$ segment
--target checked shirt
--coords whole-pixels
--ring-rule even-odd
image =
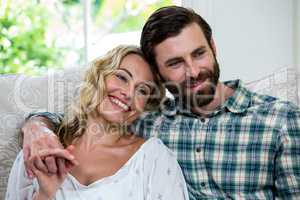
[[[222,106],[208,117],[204,118],[182,111],[176,106],[176,102],[171,100],[167,101],[165,108],[159,112],[149,113],[145,115],[136,123],[135,132],[145,137],[155,136],[160,138],[177,156],[180,165],[183,171],[188,187],[190,199],[291,199],[300,199],[300,109],[289,102],[285,102],[269,96],[256,94],[246,89],[240,80],[224,82],[235,91],[234,95],[228,98]]]

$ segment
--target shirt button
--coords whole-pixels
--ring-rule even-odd
[[[200,118],[200,121],[203,123],[205,123],[206,120],[204,118]]]
[[[206,187],[206,183],[205,182],[201,182],[200,185],[202,187]]]
[[[197,147],[196,150],[197,153],[200,153],[201,151],[201,147]]]

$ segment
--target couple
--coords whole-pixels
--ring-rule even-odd
[[[298,108],[289,102],[284,102],[272,97],[254,93],[245,88],[240,80],[221,83],[219,79],[219,66],[216,59],[216,50],[210,26],[204,21],[202,17],[192,11],[182,7],[170,6],[158,10],[151,15],[144,26],[141,38],[141,48],[146,60],[149,64],[154,77],[159,73],[159,78],[173,95],[174,99],[165,99],[161,105],[159,111],[149,112],[143,115],[131,125],[134,141],[140,139],[137,135],[148,139],[142,146],[137,145],[131,155],[127,154],[127,160],[135,157],[129,158],[134,152],[138,152],[154,140],[151,136],[156,136],[170,149],[174,152],[184,175],[190,199],[300,199],[300,112]],[[123,163],[118,162],[118,166],[108,164],[115,159],[109,156],[93,171],[88,161],[95,162],[101,155],[76,157],[76,153],[81,153],[76,146],[86,135],[73,135],[75,144],[63,143],[64,139],[70,138],[66,131],[61,132],[66,121],[58,115],[49,113],[38,113],[29,119],[22,129],[24,133],[23,151],[26,168],[29,175],[39,176],[35,172],[46,172],[51,176],[59,176],[56,174],[67,174],[69,170],[83,183],[87,184],[93,182],[98,172],[102,177],[112,174],[113,169],[124,168],[125,156],[121,155]],[[167,168],[167,174],[173,175],[169,170],[170,165],[177,169],[176,173],[177,181],[170,181],[163,177],[150,187],[141,189],[136,187],[133,193],[138,193],[148,191],[156,187],[166,193],[172,189],[174,197],[185,198],[185,185],[175,164],[167,165],[172,156],[165,154],[163,148],[154,147],[155,151],[151,154],[163,167],[156,174],[164,173]],[[115,108],[129,108],[126,103],[111,99],[107,97]],[[106,137],[102,135],[99,139],[101,145],[118,144],[113,140],[105,141]],[[69,131],[75,133],[80,128],[73,121]],[[149,199],[173,199],[173,197],[163,197],[158,191],[158,196],[153,196]],[[51,130],[57,133],[64,133],[57,136],[66,148],[64,150]],[[79,164],[70,157],[73,153],[77,159],[84,159]],[[156,169],[156,163],[150,161],[149,166],[152,170]],[[150,178],[144,173],[139,177],[144,180]],[[123,185],[123,191],[129,191],[129,185]],[[80,171],[80,167],[85,164],[89,166]],[[111,155],[106,151],[102,156]],[[102,113],[103,122],[106,113]],[[113,115],[115,121],[118,115]],[[109,88],[106,84],[107,93]],[[137,72],[139,78],[141,73]],[[110,107],[104,105],[106,109]]]
[[[180,200],[189,199],[183,175],[175,157],[171,151],[157,138],[152,138],[147,141],[128,130],[128,126],[146,109],[151,110],[155,107],[159,99],[162,86],[146,61],[140,49],[134,46],[119,46],[110,51],[105,55],[92,62],[85,75],[78,99],[70,109],[69,115],[65,116],[62,124],[56,133],[65,149],[52,148],[38,151],[30,163],[31,168],[36,179],[31,179],[26,176],[22,152],[19,153],[11,171],[9,181],[6,199],[32,199],[36,200],[51,199],[89,199],[102,200],[127,199],[133,200],[148,199],[176,199]],[[65,159],[65,169],[54,174],[36,168],[32,162],[41,162],[48,156],[52,156]]]

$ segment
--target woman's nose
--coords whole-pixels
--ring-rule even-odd
[[[134,87],[132,85],[128,85],[128,86],[121,89],[121,95],[125,98],[127,99],[125,100],[131,100],[133,98],[134,94]]]

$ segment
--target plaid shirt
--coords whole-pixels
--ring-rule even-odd
[[[224,104],[207,118],[202,118],[196,115],[178,109],[175,101],[169,100],[161,112],[149,113],[145,115],[136,123],[135,131],[145,137],[157,136],[176,154],[186,180],[191,200],[200,199],[300,199],[300,109],[289,102],[284,102],[272,97],[251,92],[242,85],[241,81],[227,81],[225,84],[235,90],[234,95],[228,98]]]
[[[163,110],[145,114],[138,120],[133,128],[140,136],[147,137],[157,136],[176,154],[186,180],[191,200],[200,199],[300,199],[300,110],[291,103],[280,101],[276,98],[251,92],[239,81],[229,81],[224,84],[236,90],[234,95],[228,98],[224,104],[207,118],[203,118],[188,112],[178,109],[174,100],[167,101]],[[52,113],[42,113],[43,117],[48,115],[57,126],[60,117]]]

